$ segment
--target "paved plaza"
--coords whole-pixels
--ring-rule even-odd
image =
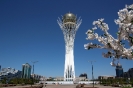
[[[63,84],[61,85],[61,84],[56,85],[56,84],[48,84],[46,85],[46,88],[76,88],[76,84],[73,84],[73,85],[71,84],[71,85],[69,85],[67,84],[67,85]],[[120,88],[121,87],[101,86],[101,85],[95,85],[95,87],[99,87],[99,88]],[[14,87],[2,87],[2,88],[21,88],[24,87],[24,86],[14,86]],[[85,87],[92,87],[92,85],[85,85]],[[27,86],[30,86],[30,85],[27,85]],[[44,86],[43,88],[45,88]],[[26,86],[25,86],[26,87]]]
[[[76,85],[47,85],[47,87],[45,88],[76,88]],[[95,87],[104,88],[118,88],[120,87],[115,87],[107,86],[95,85]],[[92,85],[85,85],[85,87],[92,87]]]

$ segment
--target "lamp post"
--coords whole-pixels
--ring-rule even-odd
[[[33,77],[33,81],[34,79],[34,64],[38,62],[39,61],[31,61],[33,65],[33,71],[32,73]]]
[[[95,61],[88,61],[91,63],[92,67],[92,74],[93,86],[94,88],[94,81],[93,70],[93,62],[97,62]]]

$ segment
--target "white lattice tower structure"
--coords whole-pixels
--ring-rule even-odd
[[[76,32],[78,29],[82,21],[83,20],[79,18],[78,20],[77,18],[74,14],[70,13],[65,14],[62,18],[61,20],[60,17],[57,21],[62,31],[63,31],[65,43],[66,52],[65,57],[65,62],[64,77],[64,81],[73,81],[75,78],[75,74],[74,59],[74,55],[73,51],[74,47],[74,41]]]

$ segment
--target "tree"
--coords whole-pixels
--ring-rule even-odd
[[[98,19],[98,21],[94,21],[93,23],[94,27],[93,28],[88,30],[86,33],[88,37],[87,36],[87,40],[92,40],[96,39],[101,44],[97,44],[89,43],[84,45],[85,49],[89,50],[90,49],[96,48],[105,49],[107,50],[107,53],[103,53],[103,56],[106,58],[113,58],[112,62],[110,63],[112,66],[116,66],[115,61],[115,60],[119,60],[120,58],[124,59],[128,59],[132,60],[133,58],[133,4],[131,5],[126,5],[126,7],[118,12],[118,14],[119,18],[115,20],[115,23],[119,26],[116,40],[112,35],[111,36],[108,32],[109,29],[108,24],[107,25],[104,21],[104,19]],[[101,29],[104,33],[102,35],[98,35],[95,31],[97,28]],[[130,48],[126,48],[125,43],[125,41],[128,41],[129,45]]]
[[[1,79],[2,84],[6,84],[7,80],[7,78],[5,76],[2,81]]]
[[[107,80],[107,85],[110,85],[111,83],[111,81],[109,77]]]
[[[133,78],[130,79],[130,84],[133,85]]]
[[[100,79],[101,81],[102,86],[104,83],[104,79],[103,78]]]
[[[9,83],[14,84],[18,84],[18,82],[17,78],[12,78],[14,79],[11,79]]]

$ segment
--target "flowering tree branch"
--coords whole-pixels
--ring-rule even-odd
[[[128,59],[132,60],[133,58],[133,4],[128,6],[127,6],[123,9],[118,12],[118,14],[119,18],[115,20],[115,22],[118,26],[119,25],[117,36],[116,40],[112,35],[111,36],[108,32],[109,29],[108,24],[107,25],[104,21],[104,19],[98,19],[98,21],[94,21],[93,23],[94,27],[91,29],[90,29],[86,32],[87,36],[86,40],[92,40],[96,39],[100,44],[96,44],[90,43],[84,45],[85,49],[90,50],[88,49],[98,48],[103,49],[107,49],[108,51],[107,53],[103,53],[103,56],[106,58],[113,58],[113,61],[111,63],[112,66],[116,66],[117,65],[113,62],[116,60],[119,60],[120,58],[124,59]],[[98,28],[102,30],[104,32],[103,35],[99,35],[96,33],[95,32],[96,28],[97,30]],[[123,41],[124,40],[128,41],[130,48],[126,48]]]

